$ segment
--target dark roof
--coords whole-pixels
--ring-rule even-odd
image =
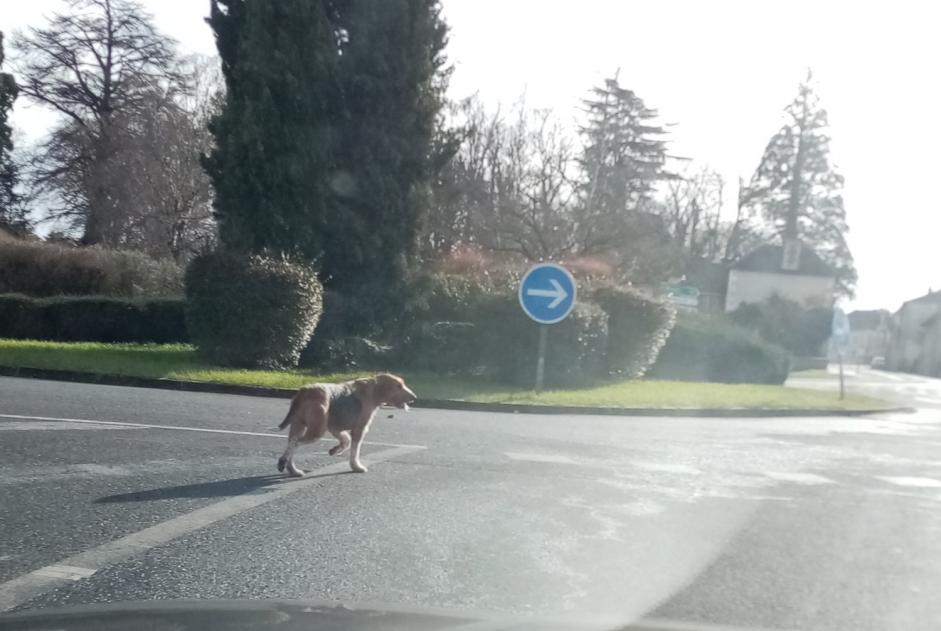
[[[890,317],[890,313],[886,310],[858,310],[850,313],[847,316],[850,323],[851,330],[873,330],[877,328]]]
[[[814,250],[806,245],[802,245],[799,264],[796,270],[782,270],[783,249],[781,245],[766,244],[758,247],[731,266],[735,270],[787,274],[813,276],[835,276],[834,271],[828,264],[824,262]]]
[[[924,302],[931,303],[941,301],[941,291],[930,291],[926,295],[913,299],[904,302],[900,310],[905,308],[907,305]]]

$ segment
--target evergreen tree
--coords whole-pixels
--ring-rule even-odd
[[[798,239],[815,250],[836,271],[840,294],[852,296],[857,275],[846,239],[848,228],[842,193],[844,179],[830,162],[827,114],[811,86],[811,76],[808,72],[808,78],[800,85],[796,99],[785,108],[785,123],[769,141],[761,161],[746,190],[746,196],[753,211],[761,214],[771,231],[785,239]]]
[[[345,117],[342,127],[342,142],[337,152],[338,171],[332,187],[337,197],[337,207],[329,225],[323,270],[325,282],[338,288],[370,286],[374,296],[385,291],[386,298],[393,299],[403,279],[408,262],[416,252],[418,234],[430,196],[430,185],[436,166],[435,134],[447,80],[443,50],[448,36],[438,0],[345,0],[334,4],[341,51],[338,69],[345,99]]]
[[[621,87],[616,74],[602,86],[592,89],[592,97],[583,101],[588,122],[581,129],[584,145],[580,163],[582,171],[582,198],[579,220],[581,249],[585,254],[623,246],[625,238],[634,231],[636,215],[648,203],[655,182],[675,177],[666,170],[666,130],[655,122],[658,114],[631,90]]]
[[[336,33],[329,17],[330,3],[308,0],[249,1],[245,0],[213,0],[208,21],[215,34],[227,90],[225,105],[209,126],[217,144],[204,162],[215,189],[214,205],[222,241],[230,248],[242,251],[294,252],[314,261],[322,255],[331,202],[330,184],[334,176],[334,155],[337,145],[337,123],[343,115],[336,69],[339,53]]]
[[[23,207],[18,203],[18,199],[14,189],[17,181],[17,170],[11,154],[13,149],[12,130],[8,122],[8,117],[18,93],[18,88],[13,76],[7,73],[0,72],[0,224],[5,224],[9,226],[19,227],[25,225],[25,217]],[[0,69],[2,69],[4,60],[3,33],[0,31]]]

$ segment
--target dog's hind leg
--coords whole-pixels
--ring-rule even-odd
[[[331,434],[340,442],[328,451],[330,456],[336,456],[344,453],[349,448],[351,440],[350,435],[348,431],[339,431],[337,432],[331,431]]]
[[[303,477],[304,471],[296,467],[293,460],[293,456],[305,432],[306,428],[304,425],[297,423],[292,423],[290,427],[290,433],[288,439],[288,444],[283,455],[279,458],[278,465],[278,470],[282,472],[287,469],[289,475],[296,477]]]

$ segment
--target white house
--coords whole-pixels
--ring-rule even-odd
[[[729,272],[725,306],[725,312],[731,312],[744,303],[759,303],[769,298],[774,294],[807,307],[829,307],[833,306],[836,281],[833,269],[821,259],[813,249],[803,245],[797,240],[787,240],[784,246],[767,244],[757,248],[732,265]]]
[[[924,296],[905,302],[895,315],[895,326],[886,358],[887,369],[936,377],[941,376],[941,292],[930,292]]]

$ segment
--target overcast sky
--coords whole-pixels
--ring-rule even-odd
[[[770,135],[780,126],[782,109],[792,99],[807,68],[812,68],[831,123],[833,159],[846,178],[846,205],[851,232],[849,238],[860,275],[857,297],[848,307],[897,309],[901,302],[941,287],[939,234],[941,206],[935,187],[939,180],[941,136],[941,39],[937,35],[941,2],[791,0],[787,2],[748,0],[444,0],[445,16],[452,27],[448,56],[455,67],[451,95],[458,97],[477,92],[487,103],[511,103],[525,92],[528,105],[553,109],[572,121],[580,99],[590,87],[619,68],[621,84],[635,91],[672,126],[672,152],[718,168],[731,184],[751,174]],[[178,40],[182,52],[215,53],[212,35],[201,19],[208,12],[208,0],[143,0],[161,30]],[[59,0],[4,1],[0,29],[7,32],[37,23],[61,5]],[[13,121],[29,139],[42,135],[50,116],[19,103]]]

